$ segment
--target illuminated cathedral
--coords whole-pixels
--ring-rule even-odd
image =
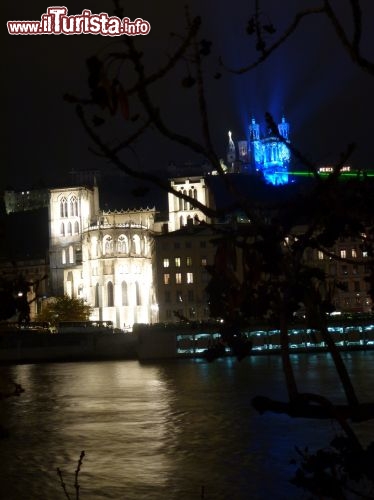
[[[227,161],[232,172],[239,171],[256,172],[262,174],[266,182],[273,185],[281,185],[289,183],[290,150],[288,146],[290,142],[289,137],[289,124],[283,115],[281,121],[278,125],[278,134],[274,134],[270,129],[264,134],[253,116],[248,131],[248,140],[238,141],[237,148],[233,140],[231,132],[229,132],[229,141],[227,149]]]

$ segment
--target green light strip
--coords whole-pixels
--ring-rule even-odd
[[[371,171],[363,171],[359,173],[357,172],[341,172],[340,176],[343,177],[352,177],[356,178],[359,177],[363,179],[364,173],[366,177],[374,177],[374,171],[370,170]],[[289,171],[288,174],[291,175],[308,177],[312,177],[315,175],[311,172],[299,171]],[[332,173],[330,172],[322,172],[318,175],[322,177],[327,177]]]

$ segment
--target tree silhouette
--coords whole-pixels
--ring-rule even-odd
[[[67,295],[64,296],[51,298],[38,315],[38,321],[48,322],[54,325],[59,322],[70,321],[88,321],[92,308],[83,301],[85,300],[70,297]]]
[[[341,286],[305,257],[310,250],[322,252],[326,257],[350,264],[350,260],[335,253],[335,246],[339,238],[353,238],[369,257],[363,261],[355,261],[368,266],[368,282],[374,284],[373,246],[374,236],[374,217],[371,200],[374,182],[362,174],[343,184],[341,180],[341,169],[355,149],[353,143],[337,160],[332,173],[326,178],[320,176],[317,166],[293,145],[289,146],[295,158],[312,175],[308,184],[292,190],[279,188],[278,195],[286,191],[286,196],[270,196],[271,202],[250,199],[230,176],[225,174],[212,143],[205,77],[212,42],[204,38],[201,18],[192,16],[186,9],[186,34],[173,37],[174,49],[158,69],[149,71],[143,54],[132,37],[122,39],[121,49],[114,52],[111,46],[102,57],[93,56],[87,61],[89,96],[83,99],[68,95],[64,98],[75,105],[80,122],[95,144],[95,153],[107,158],[122,171],[138,179],[149,181],[183,199],[213,219],[240,211],[251,222],[222,229],[216,237],[217,250],[215,262],[209,269],[211,280],[208,289],[212,316],[224,317],[224,326],[221,332],[224,341],[233,347],[241,331],[255,320],[266,320],[280,330],[283,366],[289,399],[284,403],[261,397],[254,398],[253,403],[258,411],[284,412],[292,416],[337,419],[349,444],[344,450],[353,449],[362,457],[365,453],[347,420],[359,421],[374,418],[374,404],[360,403],[340,354],[329,334],[325,314],[332,309],[332,286]],[[151,129],[170,141],[181,145],[205,159],[218,173],[231,201],[223,207],[211,208],[170,187],[168,182],[145,169],[141,170],[124,161],[122,153],[136,146],[138,139]],[[329,1],[323,0],[317,7],[299,10],[283,34],[277,35],[277,26],[261,15],[261,1],[256,0],[254,11],[247,25],[247,34],[253,38],[259,58],[237,69],[228,62],[221,60],[221,71],[239,74],[247,73],[266,61],[281,45],[287,42],[308,17],[325,16],[354,64],[370,75],[374,75],[374,63],[362,55],[362,10],[360,1],[350,0],[351,26],[346,28]],[[347,398],[347,405],[336,406],[319,395],[301,392],[293,371],[290,355],[288,331],[293,312],[298,309],[300,303],[304,304],[308,323],[319,330],[332,356]],[[195,92],[197,105],[196,130],[200,130],[200,140],[178,133],[168,122],[152,91],[155,85],[161,85],[175,76],[187,61],[188,73],[178,84],[187,92]],[[128,125],[126,138],[114,145],[112,140],[97,130],[108,122],[119,117]],[[283,141],[271,116],[267,113],[266,122],[273,135]],[[116,15],[123,17],[123,10],[116,1]],[[242,274],[237,272],[236,263],[240,259]],[[138,111],[132,115],[132,107]]]

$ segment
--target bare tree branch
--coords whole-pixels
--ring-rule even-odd
[[[360,53],[359,43],[361,35],[360,24],[361,26],[360,6],[359,2],[351,1],[352,8],[354,11],[354,36],[353,43],[350,43],[348,38],[331,5],[328,0],[324,0],[325,7],[324,10],[332,25],[337,35],[343,46],[350,56],[353,62],[369,74],[374,75],[374,63],[363,57]]]
[[[84,128],[93,141],[101,150],[108,159],[122,171],[135,178],[146,181],[150,181],[163,190],[172,193],[177,197],[187,201],[193,206],[200,209],[203,213],[209,217],[218,217],[226,213],[227,209],[217,210],[209,208],[194,198],[188,196],[172,188],[167,180],[163,180],[157,175],[142,171],[135,170],[124,163],[112,149],[104,143],[100,137],[96,134],[88,124],[82,108],[79,104],[76,109],[77,114]],[[233,210],[238,207],[237,203],[229,208]]]
[[[291,35],[295,32],[299,25],[305,18],[315,14],[321,14],[325,12],[325,7],[317,7],[315,8],[307,9],[296,14],[294,20],[279,39],[268,48],[264,48],[264,49],[260,57],[255,61],[245,66],[238,69],[230,68],[221,60],[222,65],[231,72],[235,74],[242,74],[250,71],[258,66],[271,56],[273,52],[274,52],[291,37]]]

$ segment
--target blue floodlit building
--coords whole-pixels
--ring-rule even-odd
[[[229,142],[227,150],[227,159],[232,171],[238,171],[238,162],[242,165],[241,170],[254,171],[262,173],[266,182],[273,185],[281,185],[289,183],[289,166],[291,157],[288,145],[289,141],[289,124],[283,115],[281,121],[278,125],[278,131],[279,135],[274,134],[270,129],[265,135],[261,133],[260,126],[253,117],[249,126],[249,141],[239,141],[237,146],[238,150],[237,155],[235,144],[229,131]]]

